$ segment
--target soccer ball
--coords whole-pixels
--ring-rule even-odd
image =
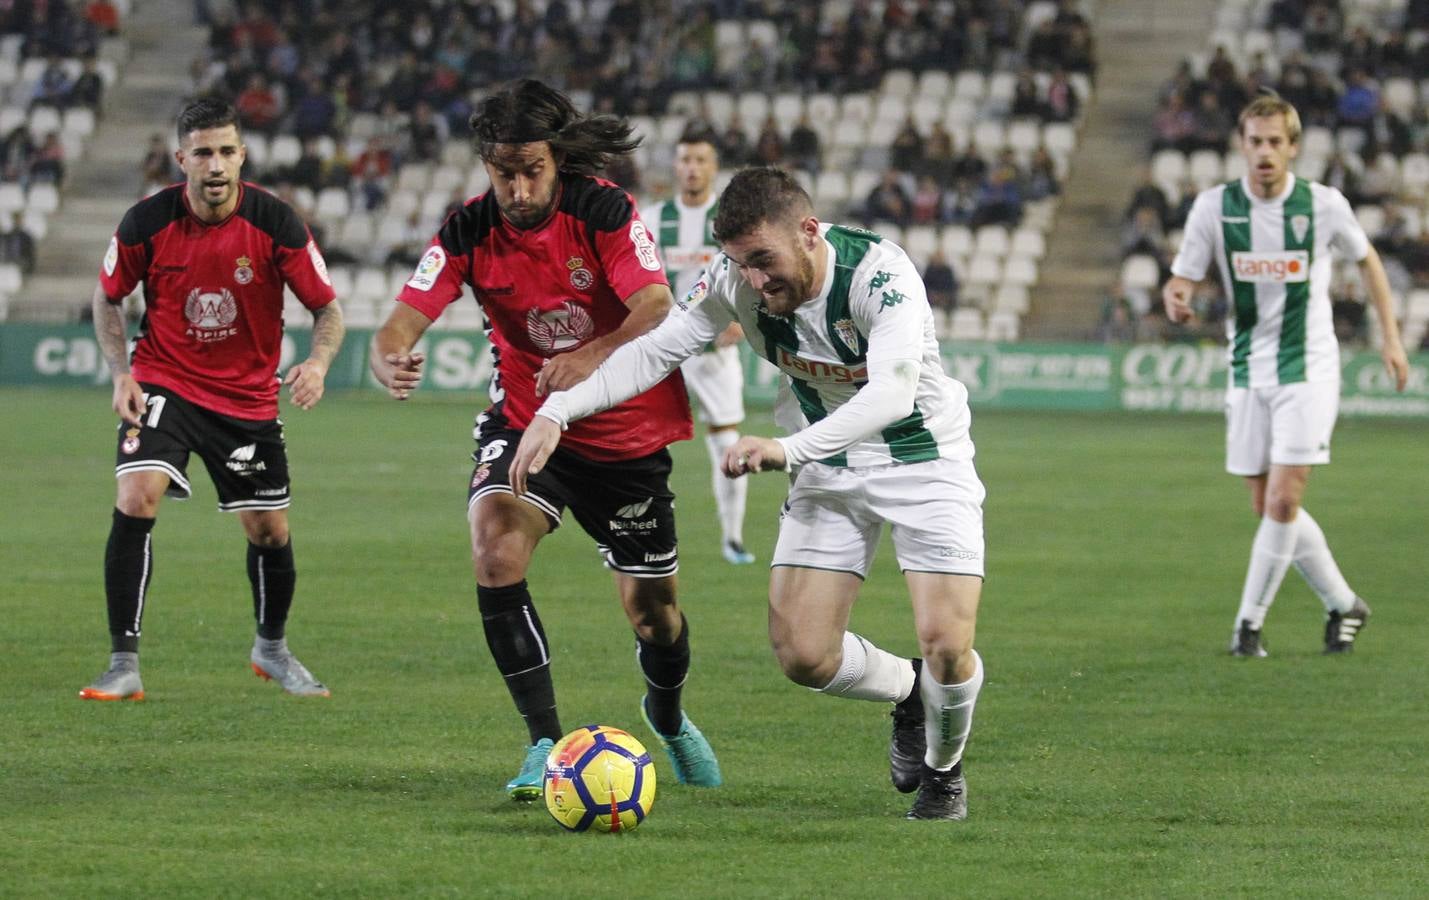
[[[609,726],[587,725],[567,734],[554,747],[547,758],[544,777],[544,797],[548,812],[566,829],[576,831],[620,832],[632,829],[644,820],[653,806],[656,784],[655,768],[645,747],[629,733]]]

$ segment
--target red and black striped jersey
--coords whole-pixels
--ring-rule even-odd
[[[556,209],[544,223],[526,231],[510,225],[501,214],[493,193],[488,191],[451,215],[433,239],[398,299],[435,320],[449,304],[460,298],[463,282],[471,285],[487,320],[497,360],[492,399],[513,428],[524,429],[541,403],[535,395],[535,376],[548,359],[616,330],[629,313],[624,300],[648,285],[667,283],[656,247],[629,194],[612,183],[595,178],[562,174]],[[648,391],[610,409],[570,424],[562,444],[598,462],[639,458],[692,435],[692,424],[685,387],[677,371]]]
[[[146,309],[130,364],[136,379],[164,387],[209,410],[243,419],[262,420],[277,418],[285,283],[308,309],[321,308],[336,298],[323,259],[304,222],[288,204],[251,183],[241,183],[237,210],[220,224],[206,224],[191,213],[184,183],[168,187],[130,207],[112,239],[102,267],[99,284],[111,303],[118,303],[142,282]]]

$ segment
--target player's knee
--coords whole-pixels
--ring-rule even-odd
[[[836,654],[831,654],[818,648],[791,640],[782,640],[771,634],[774,654],[785,676],[796,684],[816,689],[827,686],[837,673],[840,660]]]
[[[286,519],[268,516],[261,516],[245,520],[244,525],[245,533],[249,542],[261,548],[268,549],[280,548],[288,544],[290,537]]]
[[[1288,495],[1272,494],[1266,498],[1262,515],[1269,516],[1272,520],[1284,523],[1293,521],[1300,506],[1298,498]]]

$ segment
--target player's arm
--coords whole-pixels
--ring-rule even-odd
[[[125,421],[136,426],[140,425],[144,407],[143,391],[130,371],[127,342],[127,329],[121,304],[112,302],[102,285],[97,285],[92,298],[93,323],[97,342],[109,368],[113,382],[112,409]]]
[[[536,396],[570,388],[584,380],[616,350],[636,338],[649,332],[663,321],[674,303],[669,287],[662,283],[646,285],[624,300],[629,312],[618,329],[589,342],[576,350],[553,357],[537,376]]]
[[[433,321],[420,311],[405,303],[398,302],[384,324],[373,336],[369,357],[369,364],[374,376],[388,391],[396,400],[406,400],[420,383],[425,355],[412,350]]]
[[[1361,274],[1377,313],[1382,337],[1381,356],[1386,369],[1395,382],[1397,390],[1402,391],[1407,383],[1409,368],[1407,355],[1402,343],[1394,309],[1392,293],[1383,264],[1376,249],[1371,244],[1365,257],[1358,262]]]
[[[570,422],[614,406],[649,389],[666,377],[685,360],[697,354],[732,322],[733,310],[707,297],[694,307],[673,312],[653,330],[619,347],[586,379],[567,390],[551,393],[528,425],[508,470],[511,488],[519,496],[524,492],[526,476],[540,471],[559,442],[561,434]]]
[[[341,347],[345,332],[345,323],[340,304],[335,300],[312,310],[314,319],[309,356],[306,360],[290,369],[283,382],[290,387],[290,397],[293,403],[305,410],[313,408],[322,398],[325,388],[325,377],[333,360]]]
[[[1219,218],[1209,199],[1211,194],[1203,192],[1196,200],[1188,216],[1181,246],[1172,265],[1172,276],[1163,287],[1162,298],[1168,320],[1174,323],[1186,322],[1194,317],[1192,300],[1196,286],[1205,278],[1214,250],[1214,231]]]

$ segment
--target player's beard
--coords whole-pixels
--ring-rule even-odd
[[[504,217],[515,227],[523,230],[532,228],[544,221],[550,215],[556,204],[556,191],[553,191],[552,197],[542,206],[538,208],[530,205],[518,207],[514,205],[500,207]]]
[[[813,262],[809,254],[801,252],[796,255],[796,272],[794,278],[767,282],[761,292],[761,296],[768,311],[775,315],[785,316],[792,315],[795,309],[813,296],[814,272]],[[762,292],[776,287],[777,293],[770,295]]]

